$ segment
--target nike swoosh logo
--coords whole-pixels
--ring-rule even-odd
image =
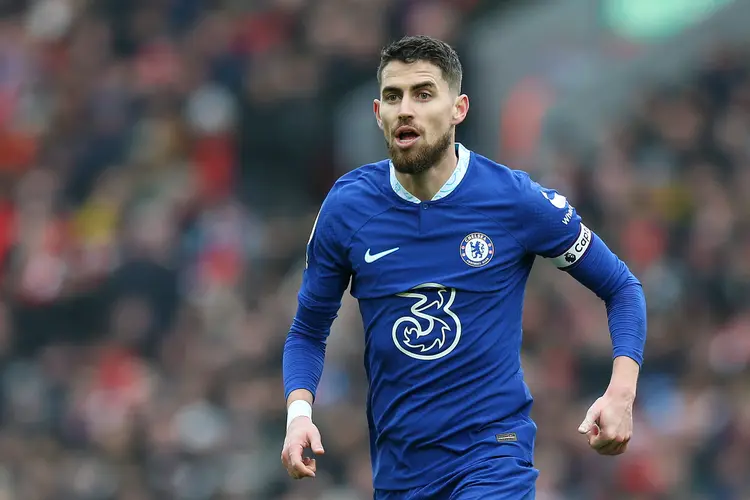
[[[381,252],[375,254],[371,254],[369,247],[366,253],[364,259],[366,263],[371,263],[376,261],[381,258],[386,256],[399,250],[400,247],[397,247]]]

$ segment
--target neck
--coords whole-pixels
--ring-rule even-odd
[[[406,190],[421,201],[428,201],[432,199],[444,185],[453,173],[456,168],[458,159],[455,147],[455,143],[451,143],[451,147],[447,149],[439,161],[432,167],[418,174],[408,174],[395,171],[396,178],[403,187]]]

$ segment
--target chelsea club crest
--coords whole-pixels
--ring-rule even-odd
[[[495,251],[492,241],[487,235],[478,232],[467,235],[462,241],[460,247],[460,255],[463,261],[470,266],[475,267],[480,267],[484,266],[490,262],[494,255]]]

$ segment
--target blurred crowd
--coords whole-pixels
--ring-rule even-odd
[[[538,179],[567,193],[590,226],[625,260],[644,285],[649,307],[649,336],[636,406],[635,436],[625,456],[605,461],[591,453],[572,431],[591,402],[606,388],[610,372],[610,346],[603,308],[599,300],[570,278],[561,278],[539,265],[528,293],[525,325],[525,368],[536,399],[535,413],[540,429],[537,447],[541,498],[750,499],[750,265],[750,201],[747,194],[750,187],[750,53],[722,50],[699,62],[690,77],[636,92],[631,110],[590,144],[566,143],[564,131],[560,131],[554,164],[539,169]]]
[[[462,20],[479,1],[309,0],[0,0],[0,380],[0,499],[142,500],[147,499],[275,499],[290,488],[278,458],[284,435],[285,408],[280,378],[281,345],[295,310],[294,285],[285,285],[301,256],[317,206],[332,181],[333,104],[349,89],[374,77],[381,45],[411,30],[453,39]],[[357,474],[360,490],[368,490],[365,467],[357,473],[341,464],[337,480]]]
[[[460,25],[484,3],[471,0],[224,0],[11,0],[0,2],[0,466],[0,500],[361,500],[372,496],[364,406],[366,386],[362,364],[363,337],[356,304],[348,295],[333,329],[315,411],[326,449],[315,481],[291,482],[279,463],[285,415],[280,369],[283,340],[295,310],[301,259],[318,202],[333,180],[331,103],[359,82],[374,78],[379,46],[404,33],[428,33],[458,43]],[[679,85],[648,91],[634,112],[605,132],[594,147],[561,141],[551,164],[531,173],[542,183],[566,193],[587,221],[643,280],[649,303],[649,342],[636,407],[636,433],[626,456],[605,459],[591,452],[576,431],[589,404],[606,388],[611,365],[605,310],[597,297],[541,261],[533,271],[526,302],[524,368],[536,399],[538,499],[750,499],[750,314],[750,65],[746,54],[719,54]]]

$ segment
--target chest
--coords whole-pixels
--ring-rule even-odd
[[[497,290],[516,273],[530,264],[524,251],[516,240],[495,220],[473,209],[437,204],[423,204],[407,208],[391,210],[369,220],[351,239],[348,250],[350,264],[353,271],[352,294],[359,299],[379,297],[400,293],[428,283],[475,292]]]

